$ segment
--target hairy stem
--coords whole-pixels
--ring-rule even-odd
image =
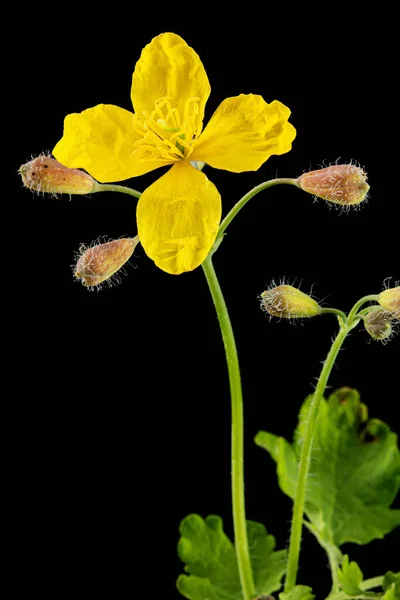
[[[348,324],[343,323],[324,363],[309,409],[299,463],[298,475],[296,493],[294,501],[290,540],[289,548],[287,573],[285,583],[285,592],[289,592],[296,584],[296,580],[298,568],[306,492],[306,485],[309,468],[313,437],[316,422],[319,408],[332,368],[341,347],[350,329]]]
[[[331,573],[332,579],[332,583],[331,594],[337,593],[339,591],[338,566],[338,562],[337,555],[334,549],[327,547],[326,550],[328,556]]]
[[[225,350],[229,376],[232,412],[231,449],[231,464],[233,519],[236,553],[243,596],[244,600],[251,600],[256,594],[251,565],[248,543],[245,509],[244,480],[243,449],[244,428],[243,421],[243,403],[239,364],[235,340],[231,323],[223,295],[213,266],[211,257],[209,255],[202,265],[213,300],[219,322]]]

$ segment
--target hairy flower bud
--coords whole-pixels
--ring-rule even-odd
[[[35,191],[47,193],[86,194],[97,191],[98,183],[88,174],[78,169],[71,169],[64,166],[54,159],[44,155],[42,155],[21,166],[19,170],[25,187]]]
[[[365,328],[372,338],[376,340],[384,340],[390,337],[392,333],[392,328],[390,320],[391,316],[387,311],[378,308],[370,312],[365,316],[364,320],[364,324]]]
[[[289,285],[281,285],[265,291],[261,294],[261,307],[272,316],[284,318],[297,318],[312,317],[320,314],[321,308],[317,302],[308,295]]]
[[[392,317],[400,319],[400,285],[394,288],[390,288],[385,290],[379,294],[378,302],[382,308],[390,313]]]
[[[132,255],[136,246],[140,239],[136,236],[135,238],[123,238],[105,243],[97,244],[88,248],[82,245],[80,249],[79,254],[74,271],[76,278],[81,280],[84,285],[91,288],[99,285],[103,282],[110,279],[129,259]]]
[[[299,187],[305,191],[330,202],[344,206],[356,205],[360,203],[366,198],[369,188],[367,181],[367,175],[363,170],[355,165],[347,164],[349,165],[333,165],[329,167],[306,173],[299,177],[297,181]]]

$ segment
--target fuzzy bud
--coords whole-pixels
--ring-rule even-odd
[[[308,295],[302,292],[298,289],[288,285],[281,285],[265,291],[261,294],[261,307],[272,316],[284,318],[300,318],[318,316],[321,312],[321,308],[317,302]]]
[[[74,194],[86,194],[96,192],[98,183],[88,174],[78,169],[71,169],[64,166],[54,159],[44,155],[42,155],[21,166],[19,170],[25,187],[35,191],[47,193]]]
[[[82,246],[74,269],[76,278],[81,280],[86,287],[93,287],[98,286],[103,282],[110,279],[129,259],[132,255],[136,246],[140,239],[136,236],[135,238],[124,238],[92,246],[88,248]]]
[[[366,198],[369,188],[367,181],[367,175],[363,170],[355,165],[347,164],[349,165],[333,165],[329,167],[306,173],[299,177],[297,181],[300,188],[309,193],[315,196],[336,204],[347,206],[359,204]]]
[[[376,340],[384,340],[390,337],[392,333],[392,327],[390,321],[390,314],[386,311],[378,308],[378,309],[372,311],[367,314],[364,319],[364,324],[365,328],[371,337]]]
[[[389,312],[391,316],[397,319],[400,319],[400,286],[384,290],[379,295],[378,301],[380,305],[385,311]]]

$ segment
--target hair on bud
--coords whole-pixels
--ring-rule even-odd
[[[117,272],[119,272],[132,255],[139,240],[138,235],[134,238],[123,238],[103,243],[95,243],[90,248],[82,244],[77,255],[77,259],[74,268],[75,277],[86,287],[90,290],[101,289],[103,283],[107,282],[110,287],[113,282],[119,282]]]
[[[53,194],[74,194],[81,195],[96,192],[99,183],[88,174],[78,169],[71,169],[66,167],[53,158],[45,155],[42,155],[21,166],[19,172],[21,176],[25,187],[34,191]]]
[[[378,302],[383,309],[389,313],[390,313],[391,317],[400,320],[400,286],[395,287],[386,289],[379,294]]]
[[[344,165],[332,165],[328,167],[305,173],[298,178],[297,182],[299,187],[303,190],[327,201],[336,204],[346,207],[359,204],[367,198],[369,187],[366,173],[358,166],[354,164],[346,164]]]
[[[363,318],[365,329],[373,339],[382,341],[387,340],[391,337],[392,333],[391,314],[388,312],[378,307],[374,310],[372,310]]]
[[[304,318],[318,316],[321,312],[321,308],[317,302],[310,296],[304,293],[295,287],[288,285],[279,285],[262,292],[261,297],[261,308],[274,317],[287,318]]]

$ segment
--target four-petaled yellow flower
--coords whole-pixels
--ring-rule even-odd
[[[221,216],[221,198],[219,192],[203,173],[192,166],[189,161],[202,161],[216,168],[237,172],[257,170],[271,155],[289,152],[296,131],[288,121],[290,113],[288,108],[278,101],[267,104],[260,95],[244,95],[228,98],[220,104],[203,133],[202,129],[205,105],[210,93],[210,85],[200,57],[177,34],[165,33],[156,37],[143,50],[133,75],[131,97],[135,113],[112,105],[101,104],[77,114],[68,115],[65,120],[63,137],[52,151],[56,159],[69,168],[83,168],[102,183],[119,181],[144,174],[164,165],[173,165],[170,170],[144,191],[137,205],[137,224],[140,241],[146,253],[164,271],[175,274],[193,270],[203,262],[215,241]]]

